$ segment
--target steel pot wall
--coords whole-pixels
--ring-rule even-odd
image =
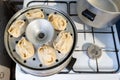
[[[69,57],[64,63],[59,66],[52,68],[53,69],[44,70],[30,69],[23,66],[19,65],[24,72],[37,76],[43,76],[41,77],[48,76],[55,74],[59,72],[66,67],[69,63],[72,57]]]
[[[118,0],[78,0],[77,5],[77,10],[79,18],[86,24],[92,27],[99,28],[101,28],[113,25],[119,18],[120,20],[120,1]]]

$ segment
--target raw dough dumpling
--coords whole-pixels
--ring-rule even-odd
[[[24,60],[25,60],[33,56],[34,54],[34,48],[32,44],[33,43],[31,43],[28,41],[23,37],[22,36],[21,41],[20,39],[16,46],[16,51],[20,57]]]
[[[59,51],[63,54],[65,54],[69,52],[73,44],[73,39],[70,33],[70,32],[61,31],[54,42],[53,43],[54,48]]]
[[[38,49],[38,56],[40,60],[44,65],[49,66],[53,64],[54,62],[55,64],[56,58],[56,54],[55,49],[47,45],[44,45]]]
[[[61,15],[57,14],[55,14],[51,13],[48,17],[48,19],[52,24],[55,30],[65,30],[65,29],[67,26],[67,22]]]
[[[17,38],[22,35],[25,31],[26,27],[26,22],[23,20],[16,20],[16,21],[12,23],[12,24],[8,30],[9,34],[16,38]]]
[[[39,9],[35,9],[33,10],[29,10],[29,11],[25,13],[26,18],[30,21],[32,20],[41,18],[42,20],[44,17],[44,13]]]

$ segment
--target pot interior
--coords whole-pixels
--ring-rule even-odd
[[[18,63],[23,66],[30,69],[37,70],[44,70],[51,69],[55,67],[57,67],[64,63],[68,58],[69,60],[69,57],[71,57],[73,49],[75,48],[76,38],[76,31],[75,27],[73,23],[67,14],[64,13],[55,9],[47,7],[48,6],[43,7],[45,6],[40,7],[34,6],[35,7],[31,7],[21,10],[14,15],[10,20],[6,28],[5,33],[5,40],[4,38],[5,42],[5,46],[11,58],[17,63]],[[65,30],[66,32],[70,32],[71,36],[73,37],[73,41],[72,46],[68,53],[64,55],[63,55],[58,51],[56,49],[56,53],[57,59],[56,57],[56,62],[50,66],[46,66],[43,64],[41,62],[38,58],[38,54],[37,49],[38,51],[38,46],[35,46],[34,44],[35,51],[35,55],[32,57],[26,60],[21,59],[19,55],[17,54],[16,49],[15,47],[19,40],[23,37],[25,37],[27,39],[26,35],[25,34],[25,33],[19,37],[17,38],[12,37],[8,32],[8,30],[10,26],[14,21],[18,19],[27,20],[24,14],[28,11],[31,10],[35,10],[33,9],[38,9],[42,10],[45,16],[45,19],[48,20],[48,16],[52,13],[62,15],[60,16],[64,17],[64,20],[65,18],[67,22],[67,26]],[[54,41],[60,32],[60,31],[55,30],[54,35],[53,41]],[[51,47],[53,47],[53,45],[52,45],[53,43],[50,43]],[[29,23],[31,22],[27,21],[29,25]]]
[[[88,2],[89,3],[93,6],[102,10],[110,12],[120,12],[120,1],[118,0],[87,0]]]

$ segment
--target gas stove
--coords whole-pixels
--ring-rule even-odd
[[[76,6],[77,1],[75,0],[56,0],[24,0],[24,3],[23,8],[36,5],[46,5],[51,6],[59,10],[61,10],[68,14],[71,17],[75,24],[76,25],[78,37],[77,44],[72,56],[73,57],[71,61],[68,66],[59,73],[48,77],[39,77],[24,73],[19,67],[20,66],[16,65],[16,80],[23,80],[21,79],[28,80],[36,80],[40,79],[41,80],[52,80],[56,79],[61,80],[69,80],[67,79],[74,80],[79,80],[77,79],[86,80],[100,80],[104,79],[109,80],[120,80],[120,69],[119,71],[120,65],[120,47],[117,29],[116,30],[116,25],[100,29],[96,29],[86,25],[87,24],[82,23],[82,22],[77,15]]]

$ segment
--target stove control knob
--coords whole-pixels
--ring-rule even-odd
[[[4,72],[0,72],[0,79],[3,79],[4,77]]]
[[[0,65],[0,80],[10,80],[10,68],[6,67],[7,66]]]

